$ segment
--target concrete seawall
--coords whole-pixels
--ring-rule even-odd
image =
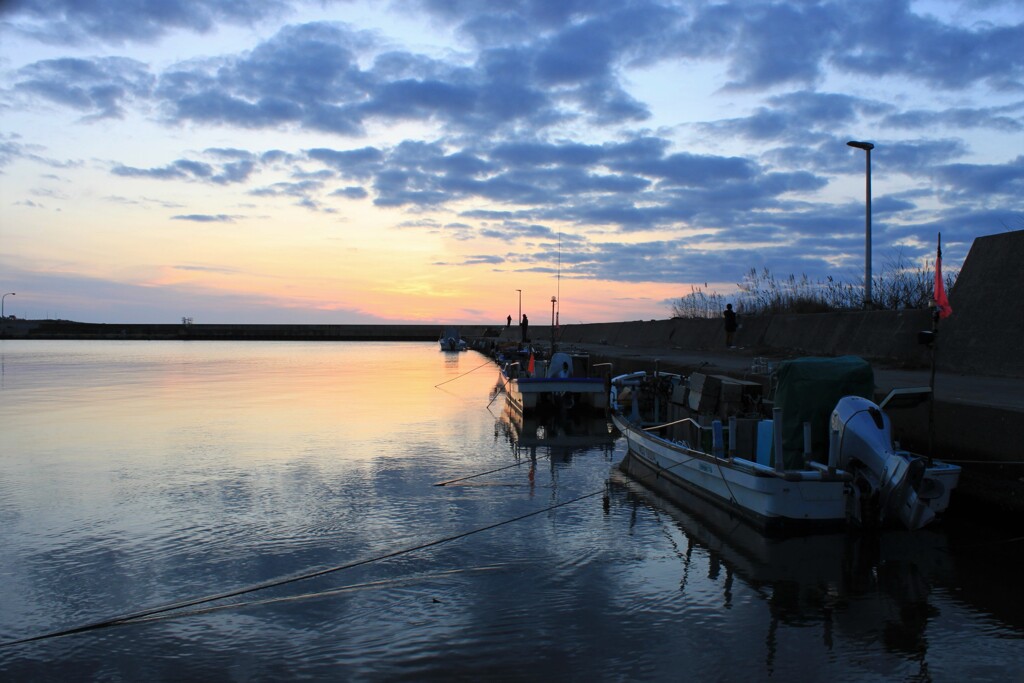
[[[0,322],[0,330],[5,338],[39,339],[104,339],[223,340],[314,341],[437,341],[444,325],[320,325],[174,324],[107,324],[52,320],[18,320]],[[483,326],[461,326],[461,334],[467,338],[477,338],[497,334],[497,328],[489,329]]]
[[[799,315],[785,315],[742,317],[735,339],[736,345],[751,354],[783,357],[809,355],[829,356],[857,355],[876,361],[903,367],[926,367],[929,363],[929,349],[918,343],[918,331],[931,329],[931,318],[928,310],[907,310],[903,311],[862,311]],[[568,325],[559,330],[559,343],[717,352],[725,350],[723,323],[718,320],[671,319],[664,320]],[[550,327],[532,329],[531,336],[536,340],[549,340]]]
[[[936,368],[949,372],[984,376],[1024,378],[1024,297],[1019,296],[1024,282],[1019,264],[1024,263],[1024,231],[1016,231],[976,239],[954,287],[949,294],[954,314],[940,322],[934,348]],[[906,368],[930,368],[932,349],[919,343],[918,333],[934,327],[930,309],[907,309],[757,316],[741,316],[734,343],[750,354],[776,357],[857,355],[878,364]],[[659,320],[566,325],[557,330],[560,343],[710,352],[724,350],[725,335],[722,320]],[[530,327],[532,339],[545,343],[552,338],[550,326]],[[518,338],[518,327],[503,333],[503,337]]]

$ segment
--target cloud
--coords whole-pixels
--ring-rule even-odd
[[[90,60],[67,58],[39,61],[24,67],[17,72],[14,91],[22,95],[33,96],[86,113],[90,118],[121,118],[124,114],[124,108],[131,100],[148,98],[155,81],[145,65],[134,60],[118,57],[107,57]]]
[[[949,164],[935,168],[934,179],[959,196],[958,200],[966,200],[979,194],[1018,198],[1024,195],[1024,156],[1019,156],[1007,164],[969,164],[965,163]]]
[[[148,42],[161,37],[176,29],[190,30],[199,33],[209,33],[219,22],[246,25],[265,18],[284,14],[290,3],[274,0],[263,0],[257,3],[235,2],[228,0],[161,0],[157,2],[140,2],[129,5],[105,2],[84,2],[80,0],[12,0],[6,3],[7,23],[13,30],[46,43],[59,44],[75,44],[94,40],[115,44],[127,42]]]
[[[356,186],[348,186],[350,187],[341,188],[334,190],[330,195],[349,199],[366,199],[369,195],[368,193],[364,188]]]
[[[147,178],[161,180],[189,180],[207,182],[222,185],[246,182],[258,166],[254,161],[247,159],[222,163],[219,167],[205,162],[186,159],[179,159],[165,166],[146,169],[115,164],[111,169],[111,173],[118,176],[137,178]]]
[[[212,215],[204,214],[187,214],[171,216],[173,220],[181,220],[202,223],[218,222],[227,223],[231,223],[235,221],[235,217],[223,214]]]
[[[870,76],[903,75],[935,87],[954,89],[966,87],[976,82],[988,80],[1004,88],[1012,84],[1016,89],[1023,86],[1024,55],[1016,46],[1024,42],[1024,21],[1013,25],[978,24],[966,27],[944,23],[933,17],[914,13],[908,0],[871,0],[847,5],[840,34],[844,39],[843,47],[831,56],[832,63],[845,70]]]
[[[344,177],[362,180],[370,178],[373,174],[381,169],[385,158],[381,150],[371,147],[342,151],[325,148],[314,148],[306,151],[308,158],[320,162],[337,171]]]
[[[297,182],[283,182],[275,183],[271,185],[251,190],[250,194],[257,196],[288,196],[305,198],[312,192],[320,190],[323,186],[323,182],[316,180],[306,180]]]
[[[173,179],[190,179],[209,180],[213,174],[213,167],[204,163],[181,159],[163,167],[144,169],[119,165],[114,166],[110,171],[115,175],[126,177],[149,178],[164,180]]]
[[[869,119],[894,110],[892,105],[843,94],[803,90],[767,98],[767,106],[757,108],[752,115],[702,124],[697,128],[704,133],[717,136],[732,135],[755,141],[768,142],[783,142],[800,141],[804,144],[818,140],[833,140],[831,132],[839,128],[852,127],[862,120]]]
[[[189,272],[203,272],[228,275],[233,275],[242,272],[237,269],[225,267],[204,266],[194,265],[175,265],[171,267],[175,270],[179,270]]]
[[[6,111],[35,115],[68,110],[86,122],[142,115],[176,142],[194,131],[207,149],[171,151],[144,166],[109,161],[113,176],[212,186],[259,197],[329,214],[356,200],[405,227],[472,244],[468,264],[550,271],[553,239],[566,231],[567,276],[625,281],[705,279],[708,271],[736,280],[750,264],[828,270],[862,247],[864,153],[845,146],[848,139],[872,139],[878,246],[937,227],[966,235],[957,225],[1002,225],[1008,212],[1020,211],[1022,160],[1002,158],[987,148],[1024,129],[1024,65],[1019,4],[961,4],[953,21],[928,13],[929,4],[898,0],[774,2],[634,0],[411,0],[399,4],[409,21],[441,29],[429,52],[343,22],[318,21],[280,26],[258,24],[253,45],[217,55],[215,43],[201,56],[169,64],[112,56],[111,45],[159,41],[184,30],[202,34],[283,15],[289,3],[255,6],[224,1],[128,3],[117,17],[95,3],[30,0],[8,6],[0,31],[51,40],[61,37],[107,46],[92,58],[83,49],[9,70]],[[26,160],[58,166],[58,155],[13,136],[0,136],[0,168]],[[700,120],[690,109],[691,83],[714,92],[715,120]],[[228,223],[230,214],[188,214],[176,206],[173,220]],[[652,77],[668,72],[663,102],[644,101]],[[276,149],[246,149],[256,131]]]
[[[1015,118],[1008,113],[1014,109],[1020,110],[1021,104],[1011,109],[1007,107],[975,108],[956,107],[938,111],[932,111],[920,109],[909,110],[892,114],[883,118],[881,123],[887,127],[898,129],[921,130],[940,126],[963,129],[982,128],[1005,132],[1016,133],[1024,130],[1024,124],[1019,117]]]
[[[759,3],[741,10],[744,16],[737,22],[738,29],[733,38],[729,73],[735,79],[727,86],[740,89],[752,88],[761,89],[786,83],[813,84],[823,77],[823,63],[839,38],[836,13],[817,3],[781,4]]]

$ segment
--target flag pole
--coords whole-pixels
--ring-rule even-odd
[[[928,444],[927,463],[931,467],[934,454],[935,416],[934,418],[935,396],[936,352],[936,344],[938,337],[938,326],[941,310],[937,299],[938,295],[937,287],[941,271],[941,233],[938,234],[936,265],[936,280],[933,284],[932,338],[930,346],[929,414],[928,419]]]

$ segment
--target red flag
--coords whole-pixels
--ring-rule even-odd
[[[952,313],[952,309],[945,291],[941,268],[941,243],[937,251],[937,256],[935,270],[934,293],[934,299],[937,310],[938,317],[942,319],[947,317]]]
[[[528,364],[528,374],[533,375],[535,367],[535,362],[534,355],[531,353]]]

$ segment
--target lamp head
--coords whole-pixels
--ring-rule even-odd
[[[861,149],[868,151],[874,148],[874,144],[869,142],[857,141],[851,141],[847,142],[848,147],[849,146]]]

